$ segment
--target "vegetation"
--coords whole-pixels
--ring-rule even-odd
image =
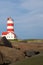
[[[35,56],[24,60],[20,62],[15,63],[15,65],[43,65],[43,56]]]
[[[8,41],[15,42],[19,42],[28,43],[26,42],[35,43],[43,43],[43,39],[26,39],[22,40],[18,39],[13,39],[15,40],[10,40]]]

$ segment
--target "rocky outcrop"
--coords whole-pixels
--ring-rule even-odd
[[[19,61],[24,58],[24,54],[21,52],[19,48],[13,48],[10,41],[9,41],[4,37],[2,37],[0,41],[1,41],[0,44],[0,64],[6,64],[7,62],[7,64]]]
[[[0,64],[7,63],[11,63],[19,61],[23,59],[24,58],[24,54],[19,50],[17,50],[13,48],[6,47],[2,46],[0,46],[0,53],[1,51],[0,56],[1,60],[0,58]]]

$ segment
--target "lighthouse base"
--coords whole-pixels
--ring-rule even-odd
[[[16,34],[15,34],[11,32],[3,32],[2,35],[2,37],[6,37],[8,39],[16,39]]]

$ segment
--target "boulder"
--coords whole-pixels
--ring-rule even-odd
[[[11,47],[12,48],[11,42],[10,41],[5,38],[7,37],[2,37],[1,40],[3,44],[3,46]]]
[[[40,53],[39,51],[27,50],[24,51],[25,56],[30,57],[36,55]]]

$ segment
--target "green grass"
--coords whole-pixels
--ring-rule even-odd
[[[32,57],[28,59],[26,59],[20,62],[15,63],[15,65],[43,65],[43,56],[35,56],[33,57]]]

